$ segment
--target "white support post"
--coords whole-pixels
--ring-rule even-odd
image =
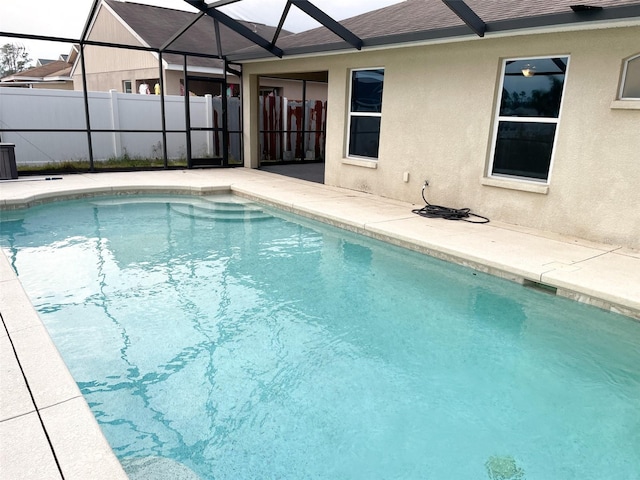
[[[118,99],[119,93],[114,89],[109,91],[110,95],[111,113],[111,128],[114,130],[120,130],[120,123],[119,106]],[[122,148],[121,132],[112,132],[112,142],[114,158],[118,158],[123,155]]]
[[[213,128],[213,114],[214,110],[213,105],[213,96],[210,94],[205,94],[205,128]],[[206,131],[206,150],[208,159],[214,156],[214,131]]]
[[[294,160],[295,154],[295,145],[291,144],[291,150],[288,150],[288,145],[292,140],[289,130],[288,97],[283,97],[282,106],[281,119],[282,117],[282,150],[283,160],[289,161]]]

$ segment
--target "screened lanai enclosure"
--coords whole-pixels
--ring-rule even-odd
[[[62,52],[57,60],[36,59],[36,66],[4,75],[0,84],[0,142],[14,145],[18,169],[22,173],[47,170],[95,171],[122,169],[221,167],[243,166],[244,162],[243,125],[252,120],[259,131],[259,166],[324,161],[328,75],[326,71],[280,73],[259,79],[259,118],[243,119],[242,53],[261,50],[271,57],[282,57],[287,53],[278,46],[281,39],[292,34],[289,25],[296,29],[324,28],[359,50],[362,42],[328,14],[306,0],[283,0],[265,16],[258,2],[251,0],[224,0],[211,3],[195,0],[162,0],[151,2],[162,6],[116,0],[94,0],[87,11],[81,34],[75,38],[34,31],[15,31],[16,22],[5,23],[0,19],[0,35],[6,43],[37,45],[55,43]],[[23,2],[11,0],[16,4],[8,9],[27,13]],[[39,9],[45,17],[48,5]],[[55,8],[65,7],[62,0]],[[66,8],[77,9],[75,4]]]
[[[577,24],[591,20],[616,18],[623,9],[569,3],[565,10],[549,5],[549,15],[528,16],[519,11],[494,11],[479,0],[440,0],[431,11],[420,0],[378,0],[374,2],[327,2],[303,0],[220,0],[210,3],[200,0],[95,0],[91,2],[30,0],[4,0],[0,20],[0,40],[9,46],[14,42],[36,45],[55,43],[61,50],[58,60],[36,58],[35,66],[0,71],[0,143],[14,145],[18,171],[52,169],[94,171],[107,169],[180,168],[249,166],[254,168],[280,164],[325,162],[328,77],[327,65],[308,63],[305,71],[294,71],[299,67],[274,67],[256,80],[242,76],[248,62],[330,52],[343,52],[405,44],[539,27],[556,22]],[[353,102],[347,129],[348,153],[367,156],[377,150],[380,113]],[[397,14],[380,16],[370,10],[390,6]],[[77,36],[70,36],[72,17],[79,21]],[[413,14],[398,12],[407,5]]]

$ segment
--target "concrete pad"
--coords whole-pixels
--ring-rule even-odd
[[[378,197],[356,192],[345,193],[340,191],[325,187],[312,188],[314,184],[308,182],[297,185],[290,185],[266,184],[262,187],[252,186],[246,189],[233,185],[233,191],[249,198],[276,206],[297,214],[355,231],[362,231],[367,224],[412,216],[411,211],[412,205],[395,201],[381,201]]]
[[[37,408],[42,409],[77,397],[81,397],[81,393],[44,326],[20,330],[12,333],[11,337],[24,374],[31,390]]]
[[[16,277],[15,273],[7,257],[1,249],[0,251],[0,282],[11,280],[15,279]]]
[[[215,170],[216,174],[203,175],[202,171],[173,170],[169,171],[141,172],[124,172],[68,175],[60,176],[60,180],[45,181],[38,177],[28,177],[19,181],[4,182],[0,205],[4,208],[24,208],[50,201],[66,200],[96,195],[105,195],[126,193],[137,194],[145,193],[186,194],[198,195],[222,191],[229,191],[231,180],[244,177],[237,174],[233,175],[227,170]]]
[[[57,466],[51,449],[37,414],[33,413],[0,422],[0,474],[2,479],[39,480],[59,480],[63,478]]]
[[[381,201],[375,197],[367,196],[346,196],[334,198],[330,203],[317,201],[309,202],[301,202],[295,205],[300,212],[310,213],[319,218],[327,218],[336,221],[341,221],[351,225],[357,225],[363,227],[385,221],[413,218],[415,215],[411,213],[412,205],[398,202]]]
[[[0,422],[9,419],[30,413],[35,412],[35,406],[30,395],[20,367],[9,338],[7,335],[0,335],[0,383],[1,387],[0,394]]]
[[[545,265],[555,261],[568,265],[601,255],[604,252],[598,249],[575,245],[534,235],[521,234],[507,230],[491,227],[473,235],[473,241],[466,246],[456,245],[459,249],[477,253],[488,258],[492,257],[501,262],[512,263],[516,265],[530,265],[541,273],[545,270]]]
[[[0,302],[2,317],[9,334],[25,329],[42,326],[41,321],[31,302],[18,279],[14,275],[12,280],[0,281]]]
[[[289,210],[295,206],[308,201],[321,201],[330,203],[337,199],[341,198],[343,195],[330,189],[315,188],[308,182],[288,182],[285,180],[269,181],[259,178],[246,184],[242,182],[235,182],[232,186],[232,191],[241,196],[273,205]]]
[[[613,251],[617,254],[632,257],[638,259],[640,259],[640,250],[633,250],[626,248],[620,248]]]
[[[542,278],[545,283],[554,285],[571,292],[575,292],[630,309],[640,312],[640,258],[614,252],[592,258],[574,265],[572,270],[558,269],[545,273]],[[625,309],[621,309],[622,313],[631,314]],[[579,298],[574,298],[582,301],[586,300]]]
[[[620,249],[620,245],[605,244],[580,238],[553,232],[543,231],[528,227],[508,224],[492,220],[490,224],[493,227],[536,236],[558,241],[569,244],[593,248],[604,251],[611,251]]]
[[[366,226],[368,230],[387,237],[398,238],[408,243],[417,245],[425,249],[447,255],[461,263],[471,263],[498,270],[533,281],[540,281],[542,274],[550,270],[549,264],[556,263],[568,265],[603,254],[601,250],[566,243],[537,236],[494,227],[489,224],[474,225],[467,222],[423,218],[417,217]]]
[[[127,477],[121,465],[103,435],[98,424],[84,399],[80,397],[41,410],[41,416],[64,476],[65,480],[126,480]]]

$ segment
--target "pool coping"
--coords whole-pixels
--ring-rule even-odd
[[[14,184],[0,192],[0,210],[30,207],[47,202],[92,196],[141,193],[205,195],[228,192],[308,218],[316,220],[523,284],[553,289],[560,295],[640,320],[640,299],[627,292],[640,292],[640,274],[628,273],[640,270],[640,253],[613,245],[605,245],[494,222],[488,227],[421,218],[411,213],[415,205],[340,188],[322,185],[249,169],[233,169],[229,171],[187,171],[86,175],[65,177],[66,182],[43,182],[21,186]],[[0,411],[0,464],[6,474],[17,473],[20,478],[127,479],[124,472],[25,292],[3,251],[0,255],[0,314],[5,328],[0,333],[2,352],[2,401]],[[529,249],[537,251],[537,260],[512,261]],[[620,272],[624,278],[617,291],[607,284]],[[545,248],[553,252],[546,256]]]

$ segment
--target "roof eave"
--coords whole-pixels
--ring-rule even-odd
[[[442,40],[442,41],[479,40],[498,34],[505,34],[516,35],[529,33],[533,30],[547,29],[556,31],[571,30],[579,26],[587,28],[591,26],[601,28],[618,26],[623,21],[640,21],[640,5],[631,6],[611,7],[605,9],[585,12],[574,12],[491,22],[486,23],[486,37],[479,37],[466,25],[433,30],[428,30],[376,37],[364,39],[362,49],[401,46],[423,42]],[[284,57],[301,56],[350,51],[354,51],[354,47],[346,42],[336,42],[328,44],[288,48],[284,48]],[[274,57],[255,51],[246,51],[227,56],[230,61],[239,62],[257,60],[263,60]]]
[[[22,82],[27,81],[27,82],[38,81],[42,81],[43,77],[20,76],[19,74],[15,74],[15,75],[8,76],[1,79],[0,80],[4,83],[18,82]]]
[[[405,33],[368,38],[364,40],[362,50],[374,48],[399,46],[432,40],[460,38],[470,39],[479,38],[468,29],[465,25],[448,28]],[[292,56],[317,55],[316,54],[354,51],[354,48],[348,42],[336,42],[328,44],[314,45],[284,49],[285,57]],[[262,52],[250,51],[252,52],[241,52],[227,57],[231,61],[259,60],[273,57],[262,54]]]
[[[492,22],[487,24],[487,32],[503,32],[513,30],[527,30],[535,28],[560,28],[564,26],[568,27],[580,24],[600,24],[604,22],[615,22],[623,20],[631,20],[635,18],[640,19],[640,5],[633,5],[631,6],[610,7],[600,10],[590,10],[582,12],[575,12],[571,11],[564,13],[534,17],[530,17]]]
[[[224,68],[209,67],[201,66],[196,66],[188,65],[188,73],[199,73],[219,75],[221,76],[224,75]],[[175,71],[184,72],[184,64],[176,64],[168,63],[166,67],[166,71]]]

